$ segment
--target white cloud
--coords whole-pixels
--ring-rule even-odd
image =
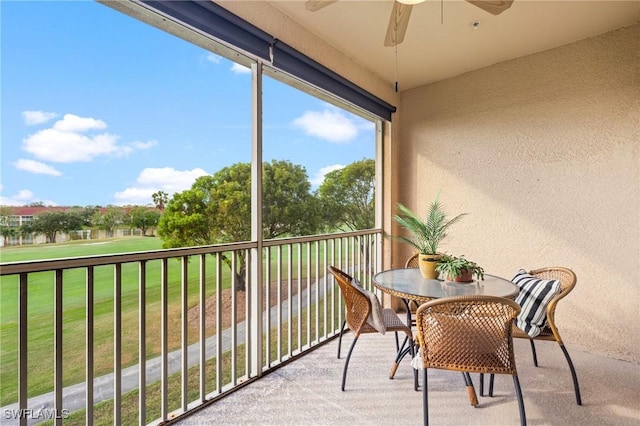
[[[375,129],[375,123],[371,121],[364,119],[362,119],[358,118],[358,122],[357,125],[360,130],[367,131],[374,131]]]
[[[147,149],[155,145],[156,141],[142,142],[135,142],[129,145],[118,144],[119,136],[108,133],[93,134],[89,131],[106,129],[107,125],[104,121],[88,117],[81,117],[71,114],[65,114],[61,120],[56,121],[52,127],[38,131],[23,140],[23,150],[31,154],[40,160],[63,163],[88,162],[97,157],[107,155],[119,157],[128,155],[136,149]]]
[[[251,70],[250,68],[240,64],[234,62],[230,68],[233,73],[240,74],[250,74]],[[220,64],[223,58],[215,53],[209,53],[204,57],[206,61],[215,64]]]
[[[326,109],[320,112],[316,111],[307,111],[302,116],[295,119],[292,124],[301,129],[307,134],[330,142],[345,143],[355,138],[358,133],[358,127],[355,122],[339,111]]]
[[[90,130],[101,130],[106,128],[107,126],[105,122],[101,120],[88,117],[82,117],[72,114],[65,114],[62,120],[57,121],[54,125],[53,129],[64,132],[84,132]]]
[[[32,125],[43,124],[56,117],[59,114],[49,112],[39,111],[24,111],[22,114],[25,124]]]
[[[86,162],[93,160],[95,157],[108,154],[116,155],[124,149],[116,144],[118,137],[107,133],[94,136],[89,136],[77,133],[60,131],[53,128],[48,128],[29,136],[23,140],[23,149],[37,158],[48,161],[65,163]]]
[[[323,182],[325,178],[326,174],[327,174],[333,171],[341,169],[345,167],[345,165],[336,164],[336,165],[327,166],[320,169],[310,181],[312,186],[316,187],[320,186]]]
[[[145,205],[152,202],[152,194],[163,189],[171,197],[174,193],[183,191],[190,188],[198,177],[209,174],[202,169],[198,168],[191,170],[179,170],[169,167],[164,168],[145,168],[139,175],[134,186],[127,188],[120,192],[114,194],[117,204],[122,205],[136,204],[137,205]]]
[[[131,143],[131,146],[136,149],[142,150],[149,149],[158,144],[158,142],[154,140],[144,142],[140,141],[135,141]]]
[[[63,174],[54,168],[46,164],[37,161],[26,159],[19,159],[13,164],[17,169],[25,171],[36,174],[44,174],[54,176],[60,176]]]
[[[34,195],[31,191],[27,190],[21,190],[16,194],[9,197],[0,196],[0,205],[21,206],[35,201]]]
[[[251,73],[251,69],[243,65],[234,62],[231,68],[231,71],[237,74],[247,74]]]
[[[23,189],[25,190],[20,190],[17,194],[7,197],[0,195],[0,205],[9,206],[22,206],[37,202],[41,202],[47,206],[53,206],[58,205],[51,201],[44,201],[38,198],[29,190]]]
[[[220,63],[221,59],[222,58],[218,55],[214,53],[210,53],[206,56],[206,60],[213,63],[217,64]]]
[[[116,200],[116,205],[147,205],[151,204],[153,199],[152,195],[160,189],[133,187],[124,189],[122,192],[117,192],[113,195]]]

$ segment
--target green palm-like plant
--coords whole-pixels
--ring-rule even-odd
[[[449,227],[460,220],[466,213],[460,214],[448,220],[438,196],[432,204],[431,204],[426,218],[424,220],[411,210],[402,204],[397,204],[398,214],[393,217],[396,222],[412,234],[410,237],[404,236],[397,236],[398,239],[407,243],[416,249],[420,254],[433,255],[437,254],[437,250],[440,243],[447,235]]]

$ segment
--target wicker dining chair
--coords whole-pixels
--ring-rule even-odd
[[[418,268],[419,266],[419,254],[415,253],[406,260],[405,265],[406,268]]]
[[[560,292],[553,297],[547,305],[546,312],[547,322],[539,335],[535,337],[530,336],[514,324],[513,327],[513,338],[519,338],[528,339],[531,345],[534,366],[538,367],[537,355],[534,340],[547,341],[554,341],[558,343],[567,361],[572,377],[574,389],[577,405],[582,405],[578,381],[575,369],[570,356],[563,342],[555,321],[555,313],[558,302],[570,293],[576,285],[577,279],[576,274],[570,269],[563,267],[546,267],[529,271],[529,274],[544,280],[558,280],[560,283]],[[489,393],[491,393],[491,384]]]
[[[344,366],[341,389],[345,390],[346,379],[349,362],[354,348],[359,338],[363,334],[376,333],[382,332],[372,324],[371,318],[373,309],[379,309],[379,321],[381,321],[385,332],[404,332],[409,341],[413,342],[413,335],[411,330],[398,316],[394,310],[380,307],[379,303],[374,293],[368,291],[360,288],[353,282],[353,278],[349,275],[337,268],[329,265],[327,269],[334,277],[339,286],[346,306],[346,323],[349,329],[353,333],[354,338],[346,358]],[[399,360],[399,355],[396,342],[396,358],[392,369],[394,372]],[[411,346],[411,355],[414,356],[413,345]],[[377,306],[372,306],[372,300]]]
[[[342,339],[346,329],[347,325],[347,320],[345,319],[342,323],[341,328],[339,332],[338,344],[337,353],[337,358],[340,359],[341,355],[341,353]],[[399,352],[400,348],[400,345],[398,337],[398,333],[396,331],[395,336],[396,348]],[[395,373],[395,369],[391,374],[390,378],[394,378],[393,377]],[[406,323],[409,323],[411,319],[409,314],[408,316],[408,322]]]
[[[512,323],[520,311],[520,306],[512,300],[491,296],[477,295],[445,298],[431,301],[421,305],[416,312],[417,336],[420,348],[423,383],[423,412],[424,426],[429,424],[428,403],[428,369],[439,369],[462,372],[467,383],[467,390],[473,406],[477,406],[477,399],[469,373],[512,374],[519,410],[521,425],[526,425],[525,409],[515,363],[512,334]]]
[[[415,253],[406,260],[405,264],[405,268],[419,268],[419,253]],[[412,325],[415,325],[415,313],[418,307],[418,303],[415,301],[409,301],[408,303],[409,313],[412,319]]]

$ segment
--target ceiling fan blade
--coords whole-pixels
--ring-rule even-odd
[[[306,10],[309,11],[314,12],[323,8],[330,5],[331,4],[336,2],[338,0],[307,0],[305,6]]]
[[[384,42],[384,46],[391,47],[401,43],[403,40],[408,26],[409,20],[413,6],[395,1],[393,7],[388,26]]]
[[[506,10],[510,8],[514,0],[507,0],[497,1],[485,0],[487,1],[479,0],[465,0],[468,2],[494,15],[498,15]]]

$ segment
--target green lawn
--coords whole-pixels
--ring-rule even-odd
[[[28,304],[28,332],[29,396],[52,391],[54,367],[53,357],[54,343],[54,272],[44,272],[29,275]],[[63,306],[64,386],[84,381],[86,318],[86,271],[82,269],[64,271]],[[18,289],[18,277],[13,276],[0,279],[0,406],[17,400]],[[2,249],[2,262],[33,260],[153,250],[161,249],[161,240],[156,238],[133,237],[95,242],[76,242],[61,244]],[[95,267],[94,304],[95,375],[100,376],[113,370],[113,266]],[[125,264],[122,269],[123,366],[137,363],[138,329],[138,268],[136,264]],[[159,348],[158,342],[160,306],[160,260],[147,263],[146,277],[148,357],[158,356]],[[180,320],[179,307],[181,287],[181,264],[176,260],[169,260],[169,293],[172,336],[176,335],[174,346],[179,343],[178,325]],[[198,276],[192,271],[189,284],[189,307],[198,303]],[[213,282],[215,270],[212,258],[208,257],[207,273],[209,282]],[[209,296],[215,292],[212,284],[208,290]],[[200,263],[195,259],[193,269]]]
[[[29,275],[28,306],[28,369],[29,373],[28,394],[33,396],[52,391],[54,374],[54,272],[44,272]],[[64,271],[63,355],[64,387],[85,380],[86,324],[86,271],[82,269]],[[97,241],[75,241],[70,243],[4,248],[0,249],[0,261],[7,262],[147,251],[161,249],[161,239],[145,237],[129,237],[122,239],[113,239]],[[18,295],[18,277],[0,277],[0,407],[17,401]],[[113,266],[95,267],[94,304],[94,374],[96,377],[112,372],[113,365]],[[139,274],[137,264],[127,264],[122,267],[122,368],[138,362],[138,332]],[[147,358],[153,358],[159,354],[160,318],[160,261],[152,261],[147,264],[146,282],[147,344]],[[181,262],[170,259],[168,271],[170,349],[179,348],[180,342]],[[193,307],[199,302],[198,259],[193,259],[189,266],[190,270],[188,306]],[[214,294],[215,265],[212,256],[207,256],[207,281],[211,283],[207,289],[208,296]],[[299,248],[294,244],[293,263],[297,258],[306,259],[306,247],[302,246],[303,253],[298,253]],[[223,281],[228,288],[230,281],[228,267],[223,269]],[[284,264],[289,263],[286,249],[281,257]],[[190,333],[190,343],[198,339],[197,333]],[[306,274],[306,262],[303,261],[303,274]],[[285,267],[282,278],[287,279]],[[315,260],[315,252],[310,258]]]
[[[162,248],[162,242],[160,238],[150,237],[129,237],[125,238],[100,240],[78,240],[65,243],[49,244],[30,245],[7,247],[0,248],[0,262],[4,263],[9,262],[66,258],[97,255],[155,250]]]

